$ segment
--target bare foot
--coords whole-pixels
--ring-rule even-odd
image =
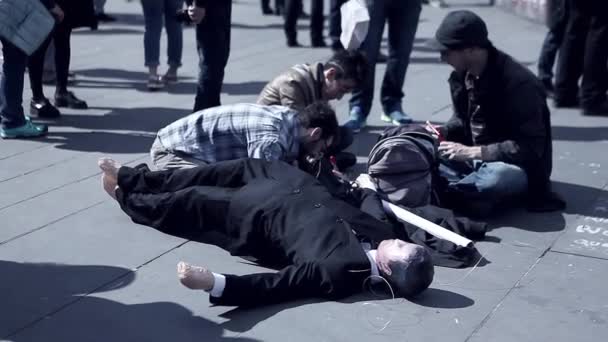
[[[117,181],[116,179],[109,176],[105,173],[103,173],[102,177],[101,177],[103,189],[114,199],[116,200],[116,191],[118,188]]]
[[[208,291],[212,289],[214,284],[214,278],[212,272],[205,268],[188,264],[188,263],[182,261],[177,264],[177,271],[178,277],[181,283],[185,286],[191,289],[195,289]]]
[[[104,157],[98,160],[98,165],[105,175],[116,180],[117,179],[118,171],[122,165],[110,158]]]

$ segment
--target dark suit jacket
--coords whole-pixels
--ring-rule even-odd
[[[185,226],[218,230],[230,238],[228,245],[222,246],[234,255],[249,255],[268,262],[286,266],[278,272],[244,275],[226,275],[226,286],[222,297],[210,299],[212,303],[224,305],[259,305],[305,297],[341,298],[361,290],[365,279],[370,275],[370,263],[360,244],[362,239],[375,246],[383,240],[397,237],[393,227],[332,196],[325,187],[309,174],[280,161],[271,162],[251,159],[240,159],[187,170],[152,172],[121,168],[118,179],[121,190],[117,194],[122,207],[136,222],[153,226],[168,232]],[[227,188],[237,188],[231,193],[228,205],[216,205],[221,191]],[[225,215],[225,220],[210,227],[203,227],[203,217]],[[147,203],[135,200],[143,192],[159,195],[145,195]],[[158,201],[150,200],[156,196],[160,197]]]

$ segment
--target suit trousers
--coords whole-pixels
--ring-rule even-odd
[[[267,171],[263,163],[256,162],[251,163],[246,159],[242,159],[188,169],[151,172],[144,164],[135,168],[123,167],[119,170],[118,179],[117,199],[122,209],[137,223],[149,226],[170,234],[187,235],[202,233],[212,230],[224,234],[229,205],[233,195],[241,187],[254,178],[269,178]]]

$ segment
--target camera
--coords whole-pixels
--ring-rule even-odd
[[[187,9],[177,10],[175,17],[178,22],[181,22],[187,24],[192,24],[192,21],[189,15],[188,14]]]

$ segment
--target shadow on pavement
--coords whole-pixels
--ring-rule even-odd
[[[255,308],[238,308],[232,309],[220,315],[220,316],[229,320],[221,324],[222,327],[233,332],[245,332],[250,330],[259,323],[264,321],[284,310],[288,310],[294,308],[323,302],[323,300],[316,299],[303,300]],[[434,308],[447,308],[451,309],[468,307],[474,305],[474,301],[468,297],[450,291],[430,288],[412,302],[425,307]],[[388,297],[382,298],[369,294],[359,294],[338,302],[345,304],[362,305],[368,302],[372,301],[382,307],[384,300],[391,299]],[[348,312],[355,312],[361,307],[357,307],[352,310],[348,310]],[[403,305],[407,305],[407,300],[405,300]],[[387,302],[387,306],[394,305]]]
[[[552,126],[552,134],[553,140],[570,141],[601,141],[608,140],[608,127],[578,127],[556,126]]]

